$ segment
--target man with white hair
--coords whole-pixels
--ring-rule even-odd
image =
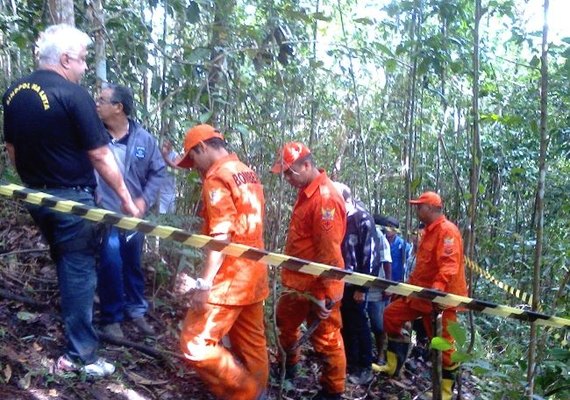
[[[3,97],[5,139],[7,152],[21,179],[27,186],[59,197],[93,206],[96,183],[94,168],[117,194],[124,212],[137,217],[142,214],[131,198],[115,160],[107,144],[109,140],[102,123],[97,115],[92,97],[79,84],[86,70],[87,47],[92,41],[85,33],[69,25],[61,24],[48,27],[38,38],[36,52],[40,68],[12,84]],[[99,239],[95,225],[78,216],[57,212],[45,206],[28,205],[28,210],[49,244],[52,258],[56,264],[61,301],[61,309],[68,346],[64,355],[57,360],[56,370],[63,371],[79,370],[90,376],[105,376],[114,372],[114,366],[96,355],[99,340],[92,326],[93,301],[96,284],[95,255],[98,251]]]

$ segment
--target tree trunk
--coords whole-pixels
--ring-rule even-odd
[[[107,82],[106,50],[105,31],[105,21],[102,0],[94,0],[88,4],[88,11],[87,16],[91,23],[95,38],[94,48],[95,58],[96,87],[97,91],[101,90],[103,82]]]
[[[208,79],[206,83],[206,89],[208,93],[208,108],[206,111],[211,113],[209,120],[212,124],[219,126],[220,122],[219,120],[220,116],[218,105],[224,103],[219,101],[220,93],[219,85],[227,73],[227,64],[226,51],[228,40],[230,33],[230,22],[236,4],[235,0],[217,0],[215,3],[215,11],[212,35],[210,46],[211,51],[210,62],[211,62],[208,74]]]
[[[533,276],[533,295],[532,308],[534,312],[539,309],[540,284],[540,276],[542,259],[544,218],[544,197],[546,168],[546,156],[549,138],[547,132],[547,104],[548,82],[548,68],[547,59],[548,45],[547,41],[548,33],[547,16],[549,5],[549,0],[544,0],[544,20],[542,36],[540,103],[540,143],[539,166],[539,176],[537,186],[535,216],[536,241]],[[536,353],[537,349],[536,342],[538,335],[538,327],[534,321],[531,325],[528,359],[527,378],[527,394],[529,399],[534,399],[534,380],[536,364]]]
[[[70,25],[75,26],[74,11],[74,5],[73,0],[49,0],[48,5],[48,13],[47,17],[50,24],[57,24],[64,23]]]

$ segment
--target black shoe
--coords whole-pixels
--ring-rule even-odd
[[[296,364],[292,365],[286,365],[285,370],[285,380],[291,380],[295,379],[298,373],[298,366],[299,365]],[[280,380],[281,378],[281,364],[279,363],[280,364],[275,364],[271,366],[270,372],[271,376],[276,380]]]
[[[144,316],[132,319],[133,324],[140,332],[146,336],[155,336],[155,332],[153,328],[146,320]]]
[[[337,393],[333,394],[329,393],[323,389],[322,389],[311,399],[314,400],[340,400],[342,399],[342,395],[341,393]]]

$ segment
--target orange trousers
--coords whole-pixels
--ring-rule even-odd
[[[204,312],[188,311],[182,329],[180,343],[183,354],[201,378],[218,398],[226,400],[248,400],[257,399],[265,390],[269,374],[268,361],[264,324],[263,303],[259,302],[251,305],[239,306],[215,305],[208,304],[208,309]],[[231,343],[231,349],[226,348],[219,343],[227,333]]]
[[[384,312],[384,330],[387,334],[389,338],[402,338],[401,331],[406,321],[413,321],[419,317],[421,317],[428,336],[433,339],[433,329],[431,320],[433,307],[431,302],[425,300],[413,298],[399,298],[388,305]],[[448,327],[449,323],[457,321],[457,316],[456,309],[452,308],[443,310],[442,321],[442,336],[453,345],[455,341],[448,331]],[[448,350],[442,352],[442,367],[449,368],[455,365],[451,360],[451,356],[455,349],[454,347]]]
[[[340,331],[342,324],[340,309],[340,301],[334,305],[330,316],[326,320],[322,320],[310,339],[315,351],[323,361],[323,370],[320,380],[323,389],[332,394],[343,393],[345,389],[346,369],[346,359],[342,337]],[[312,311],[312,301],[296,293],[286,293],[279,300],[276,312],[277,325],[279,329],[279,340],[287,355],[286,365],[294,365],[299,362],[300,354],[300,348],[293,352],[288,351],[297,341],[300,336],[300,325],[306,320],[308,325],[319,318]]]

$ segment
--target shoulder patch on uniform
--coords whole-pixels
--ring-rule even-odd
[[[135,156],[139,159],[144,159],[146,154],[146,148],[143,146],[136,146],[135,151]]]
[[[217,188],[209,191],[208,195],[210,200],[210,202],[212,205],[216,205],[221,199],[222,198],[222,194],[221,189]]]
[[[447,255],[452,254],[454,250],[454,238],[452,237],[444,237],[443,241],[444,253]]]
[[[322,207],[321,210],[321,224],[324,230],[328,231],[332,228],[335,214],[335,208],[330,208]]]

